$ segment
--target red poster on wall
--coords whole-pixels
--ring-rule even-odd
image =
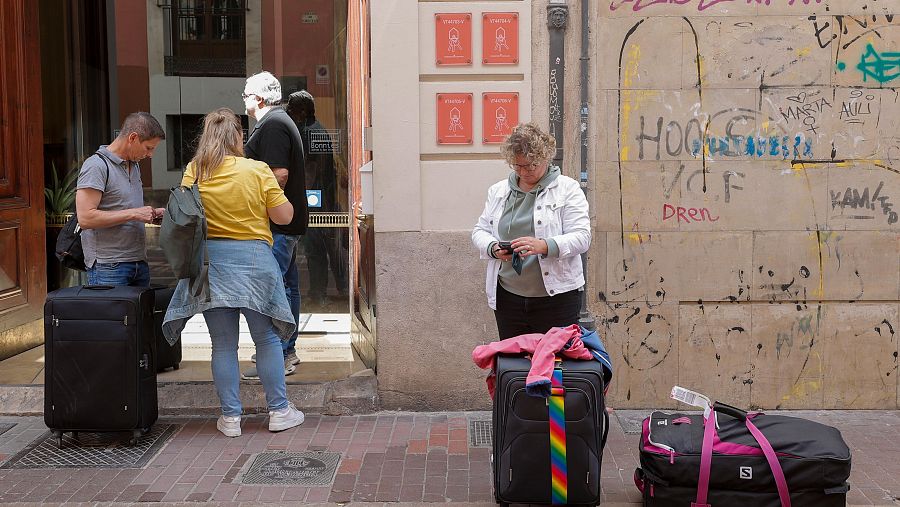
[[[482,47],[483,63],[487,65],[494,64],[518,64],[518,13],[484,13],[482,23]]]
[[[500,144],[511,132],[513,127],[518,124],[519,110],[518,93],[483,93],[483,122],[482,131],[484,144]]]
[[[435,13],[435,62],[437,66],[468,65],[472,64],[472,42],[471,13]]]
[[[472,144],[473,140],[473,114],[472,93],[442,93],[437,95],[437,115],[436,119],[437,141],[438,145]]]

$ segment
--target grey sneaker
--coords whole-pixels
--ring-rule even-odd
[[[252,367],[241,373],[241,380],[259,380],[259,376],[258,371],[256,367]],[[285,369],[284,373],[286,377],[294,373],[296,369],[294,365],[290,364],[290,360],[285,360]]]
[[[288,357],[291,359],[291,363],[292,365],[296,365],[300,364],[300,360],[298,356],[297,358],[295,351],[294,353],[290,353]],[[256,363],[256,353],[252,354],[250,359],[252,363]]]
[[[217,429],[228,437],[237,437],[241,436],[241,416],[227,416],[221,415],[217,421]]]
[[[289,405],[283,409],[269,412],[269,431],[274,432],[282,431],[302,424],[305,419],[303,412],[299,410],[290,402]]]

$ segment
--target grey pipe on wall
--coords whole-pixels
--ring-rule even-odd
[[[589,38],[589,10],[590,0],[581,0],[581,46],[580,69],[580,96],[581,100],[580,113],[580,184],[586,199],[588,199],[588,127],[589,123],[588,86],[590,57]],[[579,326],[589,330],[595,330],[596,326],[595,320],[587,307],[588,283],[588,264],[589,256],[588,252],[583,252],[582,257],[583,273],[585,281],[581,299],[581,309],[579,315]]]

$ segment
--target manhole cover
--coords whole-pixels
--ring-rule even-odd
[[[334,453],[300,452],[302,453],[260,453],[253,460],[248,470],[241,479],[241,484],[268,484],[313,486],[318,485],[328,485],[333,482],[336,469],[340,459],[340,454]]]
[[[470,422],[469,432],[470,438],[470,447],[491,447],[492,443],[492,430],[491,421],[487,420],[474,420]]]
[[[63,434],[63,449],[58,448],[56,439],[49,432],[45,433],[0,467],[5,469],[42,468],[141,468],[154,456],[165,442],[174,432],[178,425],[170,424],[157,424],[152,427],[150,431],[139,439],[136,445],[130,447],[131,432],[113,432],[97,433],[79,432],[76,439],[72,433]]]
[[[15,426],[16,426],[16,423],[0,423],[0,435],[1,435]]]

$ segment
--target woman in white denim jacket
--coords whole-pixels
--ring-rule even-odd
[[[577,181],[561,174],[559,168],[548,166],[556,148],[554,139],[533,123],[519,124],[501,146],[501,153],[513,169],[510,177],[490,186],[484,210],[472,232],[472,240],[482,259],[488,259],[485,288],[489,305],[495,312],[500,339],[531,333],[544,333],[552,327],[563,327],[577,322],[581,303],[580,288],[585,284],[580,254],[588,249],[591,239],[588,204]]]

